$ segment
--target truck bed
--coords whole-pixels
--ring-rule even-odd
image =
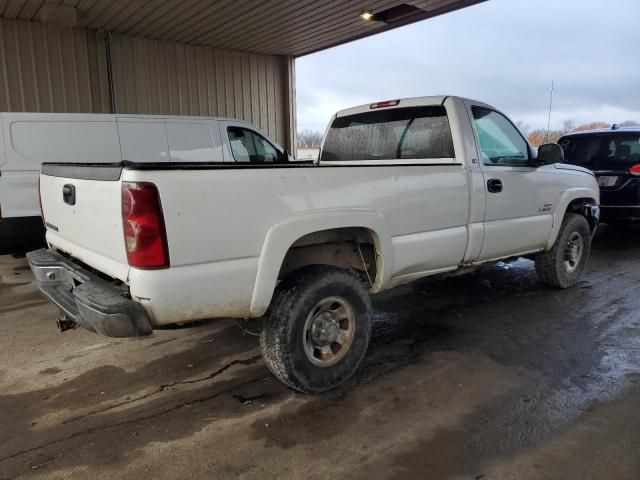
[[[275,284],[281,262],[288,248],[305,233],[340,226],[371,228],[373,221],[391,260],[384,265],[385,284],[393,279],[397,284],[419,272],[455,266],[461,262],[466,248],[469,195],[466,170],[460,164],[364,167],[360,166],[316,166],[308,162],[274,165],[133,164],[89,166],[52,164],[43,166],[41,182],[44,216],[50,245],[131,286],[131,295],[147,305],[153,324],[173,323],[190,319],[229,316],[260,316],[266,311],[272,290],[260,292],[259,277],[265,274]],[[157,186],[164,216],[171,262],[170,268],[163,270],[143,270],[127,266],[120,213],[120,189],[124,182],[150,182]],[[76,188],[76,205],[64,204],[62,190],[68,183]],[[269,263],[261,265],[260,258],[269,258]]]

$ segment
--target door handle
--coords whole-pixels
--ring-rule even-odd
[[[487,188],[488,192],[493,193],[498,193],[502,191],[503,187],[502,181],[499,179],[489,179],[487,182]]]

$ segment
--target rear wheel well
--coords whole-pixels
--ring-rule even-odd
[[[278,277],[280,281],[292,273],[308,265],[329,265],[337,267],[354,269],[371,286],[375,285],[379,269],[379,254],[377,236],[372,231],[365,228],[348,227],[324,230],[305,235],[292,244],[285,256]]]

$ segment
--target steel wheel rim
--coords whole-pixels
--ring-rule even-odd
[[[305,322],[303,333],[303,343],[306,356],[314,365],[321,367],[328,367],[336,364],[346,355],[350,348],[355,334],[356,320],[355,311],[349,302],[342,297],[335,296],[322,299],[312,308]]]
[[[579,232],[573,232],[569,235],[564,251],[564,268],[569,273],[573,273],[579,266],[584,250],[584,241]]]

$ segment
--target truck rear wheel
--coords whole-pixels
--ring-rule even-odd
[[[541,281],[555,287],[564,288],[570,287],[577,283],[583,272],[590,254],[591,242],[591,231],[587,219],[581,215],[569,213],[565,215],[559,234],[552,248],[548,251],[537,254],[535,259],[536,271]]]
[[[265,361],[271,372],[281,381],[295,390],[306,393],[320,393],[341,385],[353,375],[366,354],[371,332],[371,304],[368,291],[355,273],[344,269],[321,265],[313,265],[299,270],[288,277],[278,286],[271,305],[271,313],[264,323],[260,343]]]

